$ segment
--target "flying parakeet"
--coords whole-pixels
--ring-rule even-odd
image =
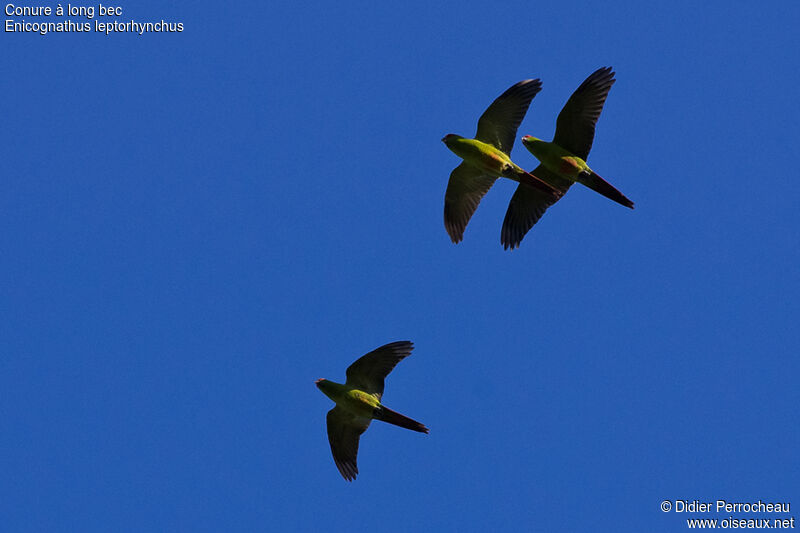
[[[410,354],[413,348],[413,343],[409,341],[397,341],[383,346],[361,357],[346,369],[346,384],[340,384],[324,379],[315,380],[317,387],[337,405],[327,413],[327,431],[334,461],[342,476],[348,481],[353,481],[358,473],[356,459],[360,436],[368,427],[373,419],[382,421],[419,432],[428,433],[429,429],[422,424],[413,420],[382,405],[381,400],[384,387],[384,379],[399,362]]]
[[[469,139],[453,134],[446,135],[442,140],[449,149],[464,160],[451,173],[445,196],[444,219],[445,227],[453,242],[458,244],[462,239],[465,228],[482,198],[500,176],[519,182],[539,195],[549,198],[554,202],[561,193],[551,186],[522,169],[511,161],[510,156],[517,130],[525,115],[532,99],[541,89],[541,81],[537,79],[528,79],[513,85],[495,100],[480,117],[475,138]]]
[[[633,202],[591,170],[585,162],[592,145],[596,124],[609,91],[615,80],[611,66],[599,69],[589,76],[570,97],[557,118],[556,131],[552,142],[546,142],[531,136],[522,137],[522,143],[542,163],[531,172],[564,194],[574,182],[578,182],[627,207],[634,208]],[[501,241],[505,249],[518,247],[525,235],[551,205],[560,198],[519,185],[510,202],[501,232]]]

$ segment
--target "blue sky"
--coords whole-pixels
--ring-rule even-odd
[[[662,513],[661,500],[787,501],[800,508],[799,219],[796,159],[800,121],[796,2],[673,2],[647,6],[634,2],[409,3],[219,3],[142,1],[123,5],[121,20],[183,22],[178,34],[3,34],[0,78],[4,177],[0,182],[0,341],[0,515],[6,531],[162,531],[381,530],[682,531],[691,516],[725,519],[729,514]],[[501,179],[483,200],[459,245],[452,245],[442,224],[443,192],[457,159],[439,140],[447,132],[473,136],[478,117],[495,97],[520,79],[540,77],[544,83],[518,133],[551,139],[560,107],[586,76],[608,64],[618,73],[598,125],[589,164],[637,203],[633,212],[579,186],[548,212],[513,253],[499,245],[501,222],[516,184]],[[361,439],[358,480],[345,483],[332,463],[324,418],[332,404],[312,383],[320,377],[341,381],[350,362],[379,345],[402,338],[414,341],[417,349],[387,379],[385,403],[431,427],[428,436],[375,422]],[[536,163],[518,142],[512,155],[526,169]]]

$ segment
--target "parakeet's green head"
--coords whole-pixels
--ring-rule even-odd
[[[458,139],[462,139],[463,137],[452,133],[444,136],[441,140],[449,147],[451,147],[453,143],[457,141]]]
[[[336,401],[337,395],[341,394],[344,385],[339,384],[328,380],[323,378],[314,381],[316,385],[320,391],[333,400]]]
[[[323,378],[321,378],[315,381],[316,386],[324,393],[327,395],[331,394],[342,387],[342,385],[328,380]]]
[[[533,154],[538,157],[539,147],[544,143],[541,139],[528,135],[522,137],[522,142],[525,147]]]

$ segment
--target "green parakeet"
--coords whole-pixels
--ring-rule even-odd
[[[460,242],[468,222],[475,211],[480,201],[498,177],[505,177],[518,182],[545,197],[556,199],[560,194],[555,188],[520,168],[509,158],[518,128],[523,119],[533,98],[541,89],[541,81],[537,79],[528,79],[513,85],[495,100],[480,117],[475,138],[469,139],[453,134],[446,135],[442,140],[449,149],[464,160],[451,173],[445,196],[444,221],[447,232],[454,243]]]
[[[585,161],[592,146],[596,124],[609,91],[615,81],[612,67],[599,68],[590,75],[571,96],[558,116],[553,142],[546,142],[531,136],[522,137],[522,143],[542,163],[531,172],[564,194],[574,182],[578,182],[627,207],[633,208],[634,204],[619,191],[591,170]],[[549,206],[560,199],[520,185],[511,199],[501,232],[501,241],[505,249],[518,247],[527,232],[541,217]]]
[[[368,427],[373,419],[379,420],[418,432],[428,433],[429,429],[422,424],[384,406],[381,402],[384,386],[384,379],[399,362],[410,354],[413,348],[413,343],[409,341],[397,341],[380,347],[358,359],[346,369],[346,384],[340,384],[322,378],[315,382],[318,388],[337,405],[327,413],[327,431],[334,461],[342,476],[348,481],[353,481],[358,473],[356,460],[360,436]]]

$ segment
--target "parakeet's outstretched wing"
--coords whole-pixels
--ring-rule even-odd
[[[501,242],[505,249],[518,247],[526,234],[550,206],[554,204],[559,198],[520,183],[510,201],[501,231]],[[542,164],[530,173],[549,184],[564,194],[573,182],[560,177],[546,169]]]
[[[384,379],[399,362],[410,354],[413,349],[413,343],[409,341],[397,341],[382,346],[363,356],[350,365],[346,372],[346,384],[368,393],[375,395],[380,401],[384,388]]]
[[[611,67],[605,67],[597,70],[588,77],[571,96],[558,116],[555,135],[552,142],[585,160],[589,154],[593,141],[596,123],[601,113],[610,88],[615,82],[614,73]]]
[[[330,410],[327,415],[327,429],[329,441],[334,461],[342,476],[348,481],[353,481],[358,473],[357,462],[357,455],[360,435],[367,429],[371,421],[367,418],[358,417],[337,406]]]
[[[452,242],[457,243],[462,240],[464,231],[468,223],[478,206],[482,198],[495,182],[497,178],[484,174],[478,169],[466,163],[462,163],[451,172],[445,196],[444,217],[444,223]]]
[[[492,145],[509,155],[513,146],[518,128],[525,116],[531,101],[541,89],[542,84],[539,79],[530,79],[521,81],[509,88],[492,103],[480,117],[475,138]]]

